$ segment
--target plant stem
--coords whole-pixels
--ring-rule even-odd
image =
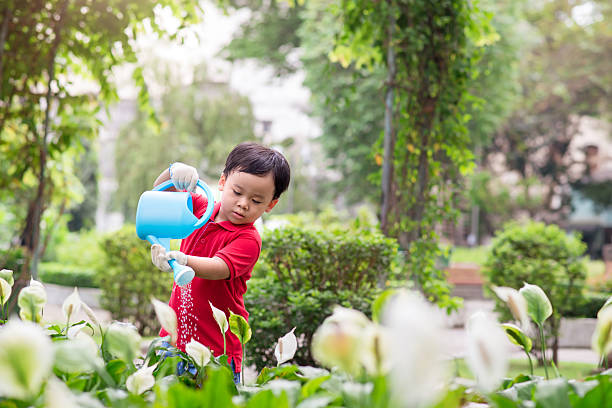
[[[541,346],[543,362],[545,373],[546,378],[548,381],[549,377],[549,376],[547,368],[546,357],[546,349],[544,333],[543,326],[539,323],[538,326],[540,334]]]
[[[226,338],[225,333],[223,333],[223,337],[224,347],[223,354],[226,355]]]
[[[534,373],[534,372],[532,360],[529,353],[525,350],[524,350],[528,358],[529,363],[530,367],[530,372],[533,377]]]

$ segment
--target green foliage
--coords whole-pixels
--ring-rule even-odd
[[[525,282],[539,286],[546,294],[552,304],[553,314],[547,325],[552,335],[557,337],[560,324],[560,318],[573,310],[581,304],[586,275],[586,268],[583,257],[586,247],[576,235],[568,235],[557,226],[534,222],[523,225],[512,223],[507,225],[495,238],[490,248],[489,253],[483,272],[489,284],[520,289]],[[496,308],[501,314],[503,320],[510,320],[511,316],[504,303],[496,298]]]
[[[100,246],[103,252],[103,260],[96,270],[96,278],[102,291],[100,301],[101,307],[109,311],[114,319],[131,321],[142,335],[156,335],[159,328],[153,307],[150,302],[152,296],[161,300],[168,300],[171,289],[173,279],[171,274],[162,272],[152,265],[150,259],[150,244],[139,239],[136,234],[134,226],[128,225],[118,231],[106,235],[100,242]]]
[[[66,286],[71,286],[97,288],[98,284],[95,278],[95,273],[94,269],[84,269],[80,266],[70,265],[54,262],[43,262],[40,264],[39,277],[42,282]]]
[[[582,301],[574,308],[565,312],[564,317],[587,318],[596,318],[599,311],[610,297],[610,292],[587,292],[583,294]]]
[[[292,226],[269,231],[264,236],[262,257],[258,263],[266,265],[260,270],[268,272],[261,278],[253,278],[245,295],[245,304],[250,314],[249,320],[254,334],[247,346],[247,358],[259,368],[275,364],[274,347],[278,339],[295,326],[297,338],[303,339],[294,359],[298,364],[313,364],[309,346],[312,335],[322,320],[332,313],[334,304],[356,309],[370,315],[371,304],[379,291],[378,286],[386,284],[387,279],[391,278],[397,247],[393,240],[386,238],[379,233],[355,230],[351,233],[341,232],[327,232],[320,229],[306,230]]]

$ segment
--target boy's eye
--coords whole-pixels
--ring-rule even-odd
[[[261,201],[254,200],[252,201],[256,204],[261,204]]]
[[[239,195],[241,195],[241,193],[235,190],[233,190],[234,194]]]

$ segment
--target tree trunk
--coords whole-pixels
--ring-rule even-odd
[[[393,40],[395,25],[395,19],[393,13],[389,12],[387,55],[387,67],[388,71],[387,84],[387,90],[385,102],[385,116],[384,121],[385,125],[384,134],[384,151],[382,175],[382,195],[381,218],[381,228],[384,234],[389,236],[390,230],[389,214],[396,205],[397,198],[394,192],[393,183],[395,139],[395,134],[393,125],[394,119],[394,84],[396,72],[395,59],[395,55],[393,45]]]

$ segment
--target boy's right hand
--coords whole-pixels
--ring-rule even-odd
[[[164,247],[158,244],[153,244],[151,247],[151,255],[152,263],[159,269],[164,272],[170,272],[171,268],[168,262],[168,258]]]
[[[169,169],[170,175],[171,180],[177,190],[184,190],[190,192],[195,191],[196,186],[199,176],[196,169],[193,167],[180,162],[176,162],[171,165]]]

